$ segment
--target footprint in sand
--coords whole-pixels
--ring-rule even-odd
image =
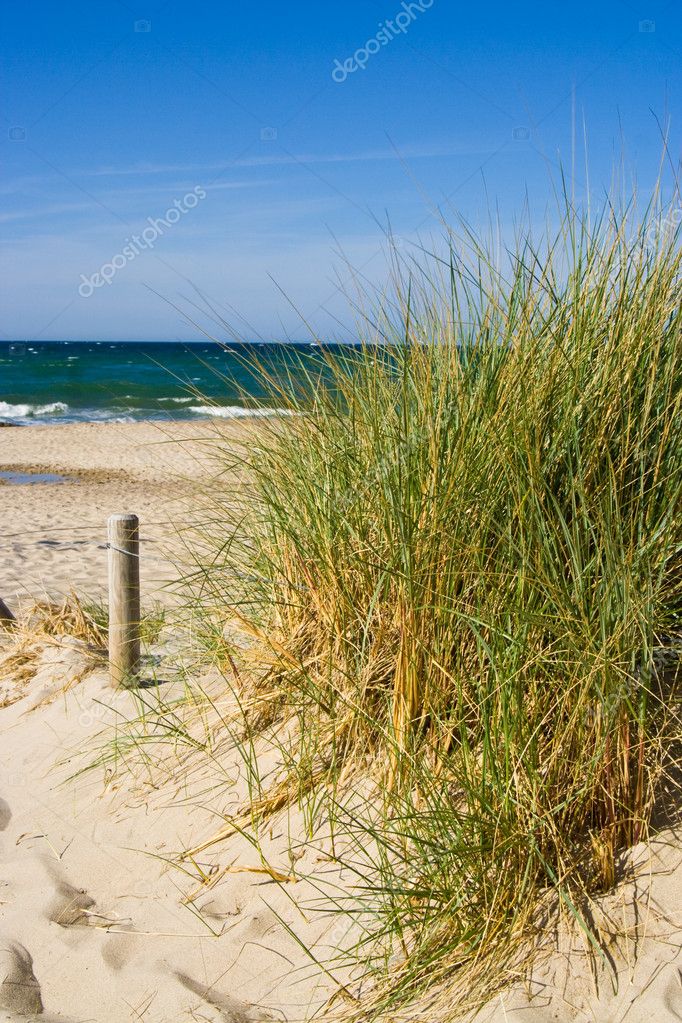
[[[129,963],[135,952],[134,942],[134,938],[130,936],[122,934],[114,934],[107,936],[106,942],[103,946],[101,955],[104,962],[109,968],[116,972],[120,971]]]
[[[4,799],[0,798],[0,831],[6,830],[12,818],[12,813],[9,804]]]
[[[46,913],[47,919],[63,927],[76,926],[87,926],[89,922],[88,911],[95,907],[95,900],[90,897],[85,890],[79,890],[65,882],[59,882],[56,889],[55,895]]]
[[[6,946],[0,948],[0,1006],[19,1016],[42,1014],[43,1010],[40,986],[34,974],[32,957],[24,946],[17,942],[11,942]]]
[[[662,1004],[669,1014],[668,1018],[671,1020],[682,1020],[682,970],[678,967],[674,966],[669,971],[671,975],[663,991]]]
[[[208,987],[179,971],[175,971],[176,978],[189,990],[198,996],[206,1003],[219,1011],[224,1023],[253,1023],[254,1019],[250,1012],[251,1007],[228,996],[220,994],[212,987]],[[262,1009],[258,1008],[256,1019],[260,1021],[274,1018],[265,1013]]]

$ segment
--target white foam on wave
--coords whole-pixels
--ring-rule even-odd
[[[131,415],[119,410],[107,409],[70,409],[69,405],[60,401],[44,404],[12,403],[0,400],[0,422],[9,421],[22,425],[61,422],[98,422],[131,423],[145,417],[142,409],[139,415]],[[210,418],[233,419],[268,418],[293,415],[293,411],[279,408],[248,408],[241,406],[225,406],[206,404],[188,406],[187,402],[197,399],[187,398],[166,398],[179,406],[177,415],[185,416],[189,413],[198,416]],[[151,409],[151,418],[156,418]]]
[[[42,405],[33,405],[26,403],[11,403],[0,401],[0,421],[8,420],[20,425],[47,425],[57,422],[73,423],[78,422],[97,422],[132,423],[136,421],[133,416],[111,410],[84,409],[71,411],[67,403],[61,402],[55,402]]]
[[[275,408],[271,409],[267,408],[251,409],[238,406],[224,406],[200,405],[198,406],[190,406],[189,411],[199,415],[231,419],[282,416],[292,414],[290,410],[279,409]]]
[[[138,421],[135,416],[111,410],[83,409],[75,413],[70,417],[70,421],[74,422],[97,423],[134,423]]]
[[[68,412],[69,407],[66,403],[60,402],[55,402],[43,405],[19,404],[11,404],[0,400],[0,418],[33,418],[45,416],[62,414]]]

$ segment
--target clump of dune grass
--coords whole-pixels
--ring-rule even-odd
[[[157,642],[164,627],[166,619],[166,611],[160,603],[156,602],[142,609],[139,626],[141,643],[147,648]],[[84,618],[96,628],[101,644],[106,646],[108,638],[109,618],[109,611],[108,604],[101,600],[79,600],[78,604]]]
[[[68,637],[86,644],[96,650],[103,650],[107,643],[107,635],[106,624],[98,613],[97,606],[81,599],[74,591],[59,601],[37,601],[25,609],[21,617],[24,631],[36,637],[48,637],[56,639]]]
[[[73,591],[60,600],[35,600],[21,607],[11,625],[2,636],[7,643],[36,643],[67,638],[87,645],[94,651],[103,650],[106,646],[106,626],[97,611],[97,606],[83,600]]]
[[[86,656],[87,671],[101,661],[106,649],[106,633],[89,608],[75,593],[71,593],[59,601],[43,600],[35,601],[23,607],[7,629],[0,633],[0,682],[5,684],[0,697],[0,706],[7,706],[23,697],[40,663],[46,648],[76,643]],[[76,684],[83,676],[82,672],[74,675],[71,684]]]
[[[654,209],[643,216],[607,205],[595,224],[569,206],[555,235],[536,243],[528,232],[499,266],[476,236],[449,237],[448,251],[397,264],[393,292],[363,317],[360,348],[320,356],[319,373],[303,358],[295,383],[278,391],[272,402],[296,414],[260,425],[241,455],[240,482],[202,533],[211,555],[201,571],[202,601],[217,626],[236,621],[255,639],[255,654],[266,668],[258,685],[269,720],[299,717],[306,740],[291,755],[292,794],[326,790],[326,810],[357,850],[358,899],[373,921],[358,952],[377,971],[372,996],[364,995],[358,1019],[388,1016],[416,997],[451,988],[455,978],[479,976],[537,922],[538,907],[553,901],[575,919],[598,948],[581,909],[585,899],[615,883],[618,852],[645,838],[679,734],[677,665],[662,656],[679,634],[682,605],[682,397],[681,254],[678,231],[657,231]],[[376,786],[370,799],[347,802],[352,780],[369,774]]]

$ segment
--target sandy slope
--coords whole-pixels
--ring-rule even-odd
[[[323,1004],[336,985],[312,965],[293,932],[325,961],[347,937],[347,925],[321,912],[316,884],[337,879],[319,846],[303,844],[292,859],[288,841],[303,843],[304,829],[297,814],[275,820],[265,838],[266,863],[294,881],[277,882],[266,872],[255,848],[238,835],[207,851],[184,873],[169,863],[176,853],[210,837],[248,792],[239,751],[224,745],[214,759],[159,742],[145,748],[151,768],[138,756],[122,755],[116,766],[66,781],[98,745],[97,733],[140,711],[135,695],[109,690],[105,674],[80,644],[63,640],[40,651],[27,678],[0,677],[0,1020],[24,1021],[43,1006],[43,1020],[166,1023],[196,1020],[242,1023],[263,1019],[301,1020]],[[160,558],[177,507],[185,507],[187,480],[209,472],[201,441],[210,429],[204,426],[78,425],[74,426],[0,430],[0,468],[43,468],[73,476],[73,482],[57,486],[0,486],[0,594],[6,599],[70,589],[97,595],[105,581],[104,522],[112,511],[135,510],[158,542],[147,548]],[[638,1023],[682,1021],[682,872],[679,836],[669,830],[631,854],[639,876],[593,907],[610,939],[611,968],[594,974],[579,940],[559,935],[557,952],[483,1010],[479,1021]],[[174,566],[150,560],[143,568],[145,596],[149,600]],[[182,900],[195,889],[201,871],[212,881],[189,907]],[[173,655],[158,670],[170,679],[164,695],[173,693]],[[75,521],[86,527],[84,538],[70,532]],[[403,1018],[437,1021],[416,1011]]]
[[[337,988],[331,978],[314,966],[298,939],[357,993],[358,983],[330,962],[349,936],[348,922],[325,913],[319,894],[350,883],[329,860],[324,841],[307,842],[299,811],[279,815],[263,831],[263,860],[247,839],[236,834],[200,853],[181,870],[172,864],[178,853],[211,838],[248,795],[244,764],[237,748],[219,738],[212,755],[159,740],[145,746],[145,757],[121,744],[118,760],[68,781],[101,747],[101,732],[140,712],[133,694],[109,689],[105,674],[81,643],[62,640],[39,649],[30,679],[22,685],[3,682],[4,699],[19,698],[0,709],[0,1018],[18,1023],[43,1007],[42,1020],[183,1023],[195,1020],[235,1023],[270,1019],[296,1021],[309,1018]],[[679,837],[670,829],[633,851],[629,861],[637,867],[637,879],[594,903],[594,914],[608,940],[609,967],[595,971],[579,937],[560,933],[556,952],[538,963],[529,979],[513,984],[478,1015],[478,1023],[577,1021],[581,1023],[643,1023],[682,1020],[682,867]],[[157,670],[165,678],[164,697],[173,697],[173,652]],[[223,683],[206,678],[226,714],[231,705]],[[441,1017],[415,1010],[395,1019],[437,1023]],[[146,690],[146,700],[153,703],[155,690]],[[0,639],[0,653],[13,641]],[[203,724],[194,733],[206,737]]]
[[[2,745],[0,753],[0,1020],[20,1019],[15,1010],[34,1012],[43,1006],[43,1020],[166,1023],[200,1020],[244,1023],[248,1020],[301,1019],[325,1000],[335,986],[318,974],[278,917],[321,951],[321,934],[335,925],[309,907],[316,894],[310,883],[297,879],[278,884],[265,870],[255,849],[239,836],[196,858],[206,875],[229,866],[232,870],[188,907],[182,897],[197,889],[198,867],[190,863],[186,873],[168,865],[170,856],[212,835],[223,823],[217,813],[230,810],[246,793],[239,755],[233,752],[224,766],[231,783],[211,793],[207,763],[191,783],[161,770],[118,774],[105,788],[102,768],[71,783],[64,780],[86,762],[82,757],[95,735],[118,715],[133,716],[138,708],[130,692],[110,690],[104,672],[98,668],[66,693],[53,698],[66,680],[82,671],[87,660],[79,644],[47,648],[22,699],[0,710]],[[280,820],[264,841],[269,863],[286,878],[296,871],[327,872],[330,866],[311,849],[294,864],[288,853],[287,828]],[[173,753],[161,744],[148,750],[153,760],[178,764]]]
[[[553,1023],[557,1020],[578,1023],[666,1023],[682,1020],[682,841],[676,830],[666,830],[655,836],[649,845],[642,844],[629,852],[624,861],[637,879],[620,885],[613,893],[594,901],[593,918],[606,942],[604,961],[588,956],[588,944],[580,932],[570,935],[565,931],[559,933],[553,953],[535,966],[529,978],[500,995],[476,1017],[476,1023]]]

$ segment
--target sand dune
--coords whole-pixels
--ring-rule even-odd
[[[302,945],[327,962],[350,937],[348,923],[323,912],[317,885],[349,882],[329,864],[322,841],[309,843],[298,811],[274,819],[263,838],[264,863],[248,840],[236,834],[180,867],[177,854],[208,839],[247,797],[248,787],[240,752],[224,743],[219,757],[190,753],[158,739],[140,754],[122,744],[120,723],[140,713],[137,695],[110,689],[105,669],[83,642],[62,638],[37,645],[27,672],[4,671],[0,692],[0,1020],[22,1020],[181,1023],[192,1020],[253,1023],[258,1020],[304,1020],[323,1007],[338,986],[329,974],[315,967]],[[73,477],[73,482],[46,486],[0,486],[3,529],[0,593],[8,602],[75,589],[92,594],[104,589],[106,552],[101,545],[106,517],[113,511],[134,510],[155,527],[159,551],[170,536],[173,512],[186,498],[182,478],[208,472],[201,426],[141,424],[0,430],[0,467],[44,468]],[[628,854],[635,877],[593,905],[609,947],[605,962],[596,969],[578,934],[558,933],[554,953],[544,957],[524,979],[509,977],[510,986],[478,1014],[484,1023],[571,1021],[626,1023],[682,1020],[682,846],[673,827]],[[166,700],[183,684],[168,643],[159,648],[157,670]],[[119,755],[91,772],[71,777],[96,757],[105,733],[110,742],[119,723]],[[221,681],[209,674],[200,680],[221,702],[228,699]],[[156,594],[158,565],[144,569],[145,597]],[[88,526],[86,543],[68,533],[75,521]],[[0,656],[12,648],[12,634],[0,634]],[[331,972],[358,991],[357,982],[334,967]],[[401,1019],[433,1019],[416,1012]]]
[[[110,689],[106,672],[84,643],[45,642],[34,653],[31,678],[17,683],[16,699],[0,709],[1,746],[0,755],[0,1020],[41,1019],[79,1021],[171,1023],[194,1020],[251,1023],[260,1020],[304,1020],[322,1008],[338,986],[330,976],[313,965],[302,944],[356,992],[362,987],[332,960],[352,934],[347,920],[329,914],[319,892],[338,885],[351,892],[351,880],[330,863],[322,838],[310,843],[299,811],[277,815],[263,832],[263,859],[246,839],[236,834],[188,861],[177,859],[184,849],[206,842],[247,797],[248,787],[240,751],[226,742],[210,755],[167,745],[162,736],[141,751],[125,747],[121,723],[140,713],[137,695]],[[579,932],[562,931],[526,978],[511,985],[479,1013],[481,1023],[577,1021],[637,1023],[682,1020],[682,861],[679,836],[670,828],[628,854],[629,871],[636,877],[593,904],[593,914],[608,942],[606,961],[597,966]],[[97,757],[104,738],[110,751],[118,722],[119,755],[88,773],[71,777]],[[209,675],[199,679],[227,714],[230,701],[220,680]],[[157,669],[168,681],[162,695],[173,698],[173,654]],[[14,643],[8,633],[0,642],[0,654]],[[416,1011],[400,1020],[434,1018]]]

